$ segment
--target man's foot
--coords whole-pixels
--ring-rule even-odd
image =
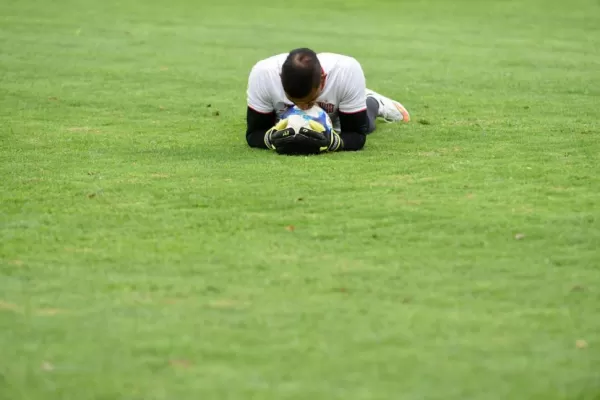
[[[398,121],[409,122],[410,120],[410,116],[408,112],[404,106],[398,102],[386,97],[371,90],[367,88],[366,93],[367,97],[373,97],[380,105],[379,109],[378,116],[382,118],[388,122],[394,122]]]

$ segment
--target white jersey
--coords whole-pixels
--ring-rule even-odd
[[[319,53],[317,57],[326,76],[324,88],[317,100],[318,105],[328,113],[332,120],[335,129],[339,130],[339,112],[346,113],[356,113],[366,109],[366,86],[364,74],[361,66],[357,60],[351,57],[332,53]],[[249,75],[247,94],[247,103],[250,108],[260,113],[268,113],[275,112],[279,118],[283,112],[294,104],[286,96],[280,78],[282,66],[289,54],[285,53],[262,60],[254,65]]]

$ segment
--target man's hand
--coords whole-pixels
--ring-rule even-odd
[[[288,123],[287,119],[283,119],[265,133],[264,142],[267,148],[272,150],[276,150],[277,146],[275,145],[281,145],[286,143],[295,134],[292,128],[287,127]]]
[[[340,150],[343,144],[339,135],[333,130],[330,135],[325,133],[325,128],[321,124],[315,121],[309,121],[310,128],[303,127],[295,135],[293,129],[287,127],[287,120],[283,120],[279,122],[265,134],[265,143],[267,147],[274,150],[280,154],[297,155],[318,154],[324,152],[330,152]]]
[[[326,146],[321,147],[321,151],[334,152],[342,148],[343,142],[339,134],[332,129],[330,134],[325,134],[325,127],[321,124],[312,120],[309,122],[310,130],[303,127],[300,131],[301,133],[303,129],[307,132],[310,132],[311,134],[318,133],[326,138],[327,142]]]

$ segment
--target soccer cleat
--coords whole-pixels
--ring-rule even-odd
[[[410,116],[408,112],[404,106],[398,102],[386,97],[371,90],[367,88],[366,93],[366,97],[372,97],[377,100],[380,106],[379,109],[378,116],[382,118],[387,122],[395,122],[399,121],[408,122],[410,121]]]

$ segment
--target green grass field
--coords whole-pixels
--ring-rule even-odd
[[[410,1],[372,0],[282,2],[226,0],[210,3],[190,1],[2,0],[0,12],[0,400],[109,400],[266,399],[270,400],[479,399],[599,400],[600,388],[600,3],[596,0]],[[244,139],[247,75],[255,61],[300,46],[352,55],[362,63],[370,87],[402,102],[413,115],[411,124],[380,124],[362,152],[291,158],[248,148]]]

